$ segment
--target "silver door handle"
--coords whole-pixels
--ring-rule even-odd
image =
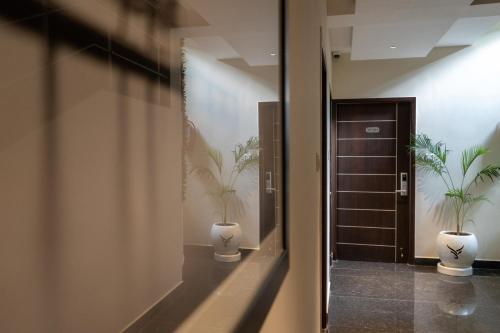
[[[401,174],[400,172],[400,185],[401,189],[395,191],[396,193],[400,193],[401,196],[407,196],[408,194],[408,175],[406,172],[402,172]]]

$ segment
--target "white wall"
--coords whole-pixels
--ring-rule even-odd
[[[334,98],[354,98],[415,96],[417,100],[417,132],[427,134],[436,140],[441,140],[447,143],[452,151],[450,159],[453,173],[459,175],[458,159],[462,150],[472,145],[481,144],[489,147],[493,152],[477,166],[500,161],[500,31],[498,28],[468,48],[448,48],[436,49],[425,59],[384,60],[372,61],[350,61],[347,55],[343,55],[340,60],[333,62]],[[440,206],[443,200],[444,187],[439,180],[417,173],[416,193],[416,257],[436,257],[435,240],[437,234],[448,221]],[[465,229],[476,233],[479,240],[478,259],[500,260],[500,183],[493,186],[483,186],[482,188],[491,200],[493,204],[481,204],[471,215],[477,224],[469,224]]]
[[[185,68],[186,110],[188,118],[194,123],[199,132],[199,139],[223,153],[227,176],[233,165],[232,151],[236,143],[244,143],[250,136],[259,136],[258,121],[258,102],[278,101],[278,66],[269,66],[253,68],[240,61],[220,61],[190,45],[188,40],[185,52]],[[206,194],[207,188],[197,174],[188,174],[186,197],[184,205],[184,239],[186,244],[194,244],[211,245],[210,230],[213,223],[218,221],[218,216],[210,197]],[[236,187],[239,194],[245,201],[245,213],[236,219],[243,231],[241,247],[258,248],[259,244],[259,197],[258,170],[251,174],[242,174]],[[196,144],[191,155],[195,154],[199,158],[207,155],[206,147]]]

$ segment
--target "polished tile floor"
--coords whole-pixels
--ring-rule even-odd
[[[437,273],[435,267],[415,266],[400,264],[357,262],[353,261],[336,261],[333,266],[329,321],[329,332],[406,332],[444,332],[463,333],[500,332],[500,271],[490,270],[476,270],[473,277],[451,277]]]

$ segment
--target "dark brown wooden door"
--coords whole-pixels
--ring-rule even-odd
[[[411,157],[407,149],[411,134],[414,130],[414,112],[415,100],[411,98],[396,99],[340,100],[334,101],[334,110],[336,114],[336,169],[336,208],[335,231],[336,254],[338,259],[394,262],[408,262],[413,260],[413,175]],[[403,191],[406,181],[406,193]]]

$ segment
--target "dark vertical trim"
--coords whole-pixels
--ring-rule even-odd
[[[337,241],[337,235],[336,231],[337,225],[337,198],[336,196],[338,184],[337,175],[337,134],[337,104],[331,99],[331,130],[330,134],[331,146],[331,154],[330,158],[331,162],[331,175],[330,173],[331,181],[331,188],[332,193],[331,200],[332,204],[331,207],[332,211],[331,216],[331,227],[330,231],[331,237],[331,252],[332,260],[336,260],[338,256]]]
[[[324,53],[321,51],[321,137],[321,142],[322,148],[321,159],[322,163],[321,172],[321,214],[322,228],[321,265],[321,307],[322,311],[321,316],[321,322],[322,328],[327,328],[328,320],[328,301],[327,297],[328,279],[328,254],[329,250],[327,245],[328,241],[327,227],[329,222],[327,219],[327,212],[329,197],[327,179],[328,167],[328,133],[327,126],[329,126],[329,118],[327,117],[328,109],[328,105],[326,101],[327,96],[325,96],[328,84],[327,77],[327,72]]]
[[[288,35],[289,31],[288,18],[288,0],[280,0],[280,65],[280,96],[281,108],[282,130],[282,189],[282,193],[283,245],[284,251],[288,252],[289,248],[289,193],[288,189],[289,181],[289,167],[290,123],[289,107],[290,108],[289,76]]]
[[[416,176],[414,155],[413,152],[410,156],[410,182],[411,180],[410,189],[410,210],[409,229],[408,258],[408,264],[415,264],[415,200],[416,180]],[[416,135],[416,98],[414,97],[408,99],[411,104],[411,134],[412,136]]]

